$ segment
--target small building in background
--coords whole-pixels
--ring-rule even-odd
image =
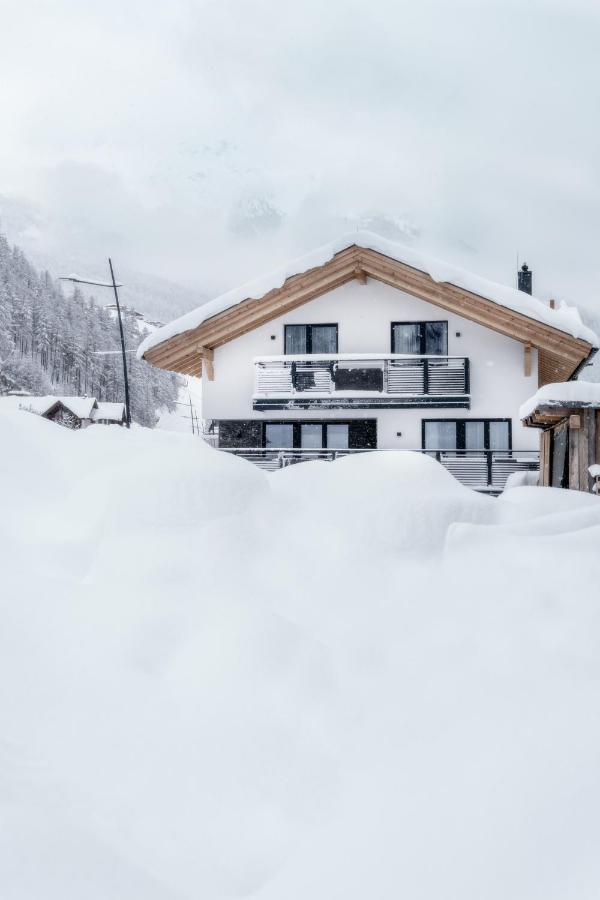
[[[123,403],[98,401],[93,397],[67,397],[48,396],[44,397],[32,397],[20,404],[22,408],[27,409],[49,420],[68,428],[75,429],[85,428],[92,424],[110,424],[123,425],[125,418],[125,407]]]
[[[600,383],[580,381],[546,384],[520,408],[521,421],[526,426],[541,429],[539,481],[540,485],[600,493]]]

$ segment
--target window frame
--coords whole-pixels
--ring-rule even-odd
[[[312,346],[312,329],[318,327],[335,328],[335,343],[336,347],[335,354],[339,354],[339,323],[326,322],[322,323],[288,323],[284,324],[284,355],[288,356],[301,355],[313,355]],[[302,327],[307,329],[306,340],[307,349],[305,354],[295,354],[287,352],[287,336],[288,328]]]
[[[451,422],[456,423],[456,448],[446,448],[447,452],[512,452],[512,419],[499,417],[484,418],[480,417],[468,417],[460,418],[448,417],[446,418],[425,418],[421,420],[421,438],[422,450],[429,450],[429,452],[445,452],[445,450],[436,451],[426,447],[426,423]],[[468,422],[484,423],[484,442],[487,446],[470,451],[465,445],[466,430],[464,425]],[[490,440],[490,423],[499,422],[508,424],[508,447],[503,450],[494,450],[489,446]]]
[[[419,339],[420,347],[419,353],[411,354],[406,355],[423,356],[429,356],[448,357],[448,320],[415,320],[413,321],[395,321],[391,322],[390,334],[391,336],[390,345],[392,354],[396,353],[395,346],[395,342],[394,327],[399,326],[411,325],[413,326],[418,325],[420,329]],[[425,326],[431,324],[440,324],[445,326],[445,353],[437,354],[427,354],[425,349],[426,339],[426,330]]]
[[[375,449],[377,449],[377,420],[374,418],[363,419],[338,419],[316,420],[302,419],[304,420],[269,420],[260,423],[262,427],[261,432],[261,437],[262,449],[269,449],[266,445],[266,427],[269,425],[293,425],[292,448],[272,448],[275,449],[291,449],[298,450],[303,449],[301,443],[302,425],[316,425],[321,426],[321,448],[303,448],[306,449],[312,449],[316,451],[319,449],[326,450],[330,449],[335,450],[342,449],[337,447],[329,448],[327,440],[327,426],[332,425],[344,425],[348,426],[348,435],[349,449],[351,449],[351,437],[350,428],[354,425],[363,422],[375,423]],[[371,449],[367,447],[358,449]]]

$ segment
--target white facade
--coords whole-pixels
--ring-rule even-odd
[[[524,349],[522,344],[373,279],[368,279],[365,285],[352,281],[321,296],[216,349],[214,353],[214,381],[209,381],[204,368],[202,410],[203,418],[212,420],[311,421],[377,419],[377,447],[385,449],[420,449],[422,445],[422,419],[510,419],[512,423],[512,448],[519,450],[537,450],[537,433],[520,425],[519,406],[537,390],[537,353],[533,350],[530,376],[524,374]],[[470,409],[436,407],[400,409],[284,409],[261,411],[253,410],[253,395],[255,388],[255,357],[284,354],[284,325],[289,324],[338,324],[338,353],[343,354],[391,354],[391,322],[448,321],[448,355],[470,359]]]

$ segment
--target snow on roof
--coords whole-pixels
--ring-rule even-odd
[[[145,352],[170,338],[196,328],[208,319],[248,299],[259,299],[272,290],[281,287],[287,278],[326,264],[336,254],[352,246],[375,251],[427,274],[437,283],[447,282],[492,301],[523,315],[598,346],[600,340],[591,329],[584,325],[576,308],[562,303],[554,310],[540,300],[516,289],[492,282],[418,251],[366,231],[347,234],[303,256],[297,258],[259,278],[227,292],[169,323],[144,339],[136,351],[139,359]]]
[[[566,405],[585,406],[600,406],[600,383],[581,381],[568,381],[543,385],[530,399],[521,405],[519,413],[521,419],[528,418],[539,406],[562,406]]]
[[[76,416],[81,419],[90,418],[92,410],[96,403],[95,397],[59,396],[49,395],[45,396],[22,398],[22,407],[29,409],[41,415],[45,415],[58,401]]]
[[[117,402],[97,402],[97,408],[93,409],[91,415],[92,421],[105,420],[119,422],[123,421],[125,408],[123,403]]]

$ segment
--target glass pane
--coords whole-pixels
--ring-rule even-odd
[[[322,424],[301,424],[301,447],[309,449],[320,449],[322,446]]]
[[[447,355],[447,322],[427,322],[425,325],[425,355]]]
[[[397,324],[393,326],[393,342],[392,352],[400,354],[419,354],[421,351],[420,345],[421,345],[420,337],[421,329],[419,323],[406,323],[404,324]]]
[[[506,450],[510,449],[509,444],[509,422],[489,422],[490,442],[490,449],[495,450]]]
[[[289,325],[285,327],[285,354],[307,354],[307,327],[304,325]]]
[[[312,354],[321,353],[334,354],[338,352],[337,339],[337,326],[333,325],[316,325],[311,328],[312,346],[311,350]]]
[[[470,450],[481,450],[485,449],[485,429],[483,421],[467,421],[465,424],[465,449]]]
[[[348,424],[327,424],[327,447],[330,449],[348,449],[349,443],[349,428]]]
[[[425,423],[425,449],[440,450],[446,449],[451,450],[456,449],[456,434],[457,430],[455,421],[449,420],[450,421],[428,422]]]
[[[293,424],[267,424],[265,427],[265,433],[266,439],[265,446],[268,448],[293,448]]]

